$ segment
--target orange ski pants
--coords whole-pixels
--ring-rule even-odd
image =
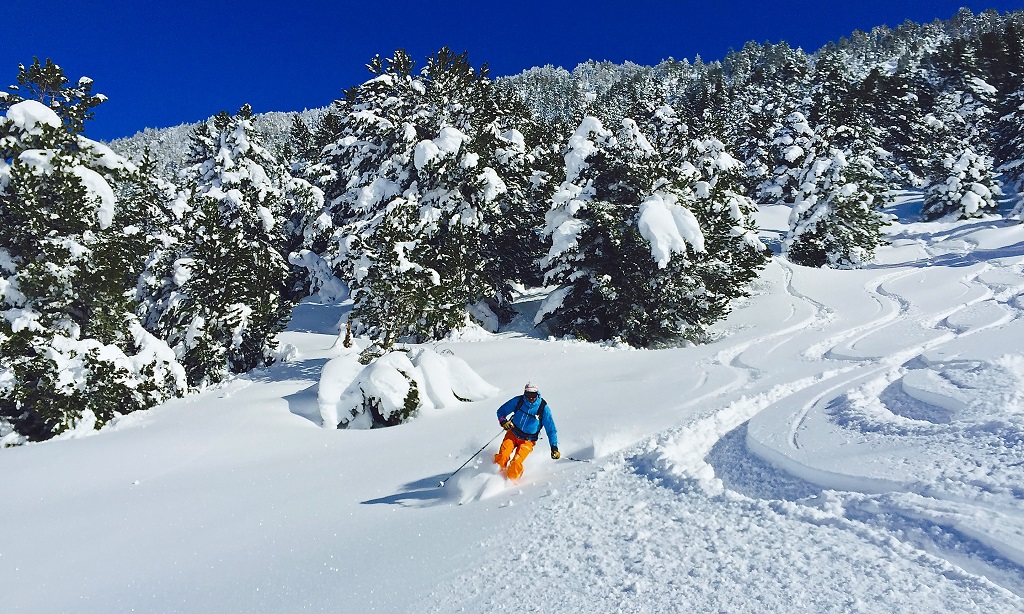
[[[508,478],[515,480],[522,476],[523,470],[523,462],[534,448],[535,442],[521,439],[515,436],[512,431],[507,431],[498,452],[494,457],[494,461],[506,474]]]

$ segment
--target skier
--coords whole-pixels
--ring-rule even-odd
[[[498,452],[494,457],[494,461],[508,478],[515,480],[522,476],[524,459],[530,454],[538,438],[542,425],[551,445],[551,459],[559,459],[560,455],[557,445],[557,430],[551,414],[551,410],[546,401],[542,399],[535,385],[529,383],[525,386],[523,395],[514,397],[503,404],[497,411],[497,419],[506,432]]]

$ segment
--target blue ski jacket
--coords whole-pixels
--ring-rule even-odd
[[[507,418],[512,421],[514,434],[521,439],[532,441],[537,441],[542,426],[543,427],[551,446],[556,448],[558,444],[556,427],[549,407],[539,394],[537,398],[531,402],[521,395],[513,398],[504,403],[497,411],[497,416],[499,423],[503,423]]]

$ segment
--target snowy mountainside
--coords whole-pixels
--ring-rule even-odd
[[[0,605],[9,612],[550,611],[711,611],[1012,612],[1024,610],[1024,372],[1023,353],[1024,227],[994,216],[966,221],[916,222],[905,212],[920,210],[919,194],[908,194],[892,212],[900,215],[874,265],[851,271],[805,268],[776,257],[706,345],[651,351],[549,338],[527,328],[528,312],[505,333],[477,333],[430,346],[458,357],[501,393],[487,400],[436,407],[399,427],[370,430],[324,429],[317,400],[323,366],[339,355],[337,326],[346,306],[302,304],[281,340],[298,348],[297,359],[237,378],[218,388],[127,416],[99,432],[0,451],[0,470],[7,486],[0,521],[9,530],[0,544]],[[497,448],[496,406],[521,391],[526,380],[538,384],[553,410],[565,459],[553,462],[541,440],[520,483],[505,483],[488,460]],[[786,228],[788,207],[763,207],[759,221],[768,239]],[[483,445],[484,451],[441,489],[436,486]],[[535,310],[540,297],[529,294],[518,305]]]
[[[109,144],[118,154],[136,161],[141,160],[143,153],[148,149],[156,166],[157,174],[162,177],[172,178],[177,176],[178,171],[189,165],[190,139],[194,130],[201,122],[186,124],[165,128],[148,128],[129,137],[114,140]],[[290,131],[294,115],[298,114],[307,125],[313,125],[330,107],[307,109],[297,113],[287,112],[269,112],[254,115],[253,124],[268,150],[274,152],[280,151],[291,138]]]

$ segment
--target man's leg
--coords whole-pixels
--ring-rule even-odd
[[[515,437],[511,431],[507,431],[500,446],[498,453],[493,456],[494,463],[498,465],[503,471],[508,464],[512,456],[515,449]]]
[[[522,441],[516,449],[511,461],[508,466],[507,474],[509,478],[515,480],[522,476],[523,470],[523,463],[525,459],[531,452],[534,446],[534,442],[530,441]]]

